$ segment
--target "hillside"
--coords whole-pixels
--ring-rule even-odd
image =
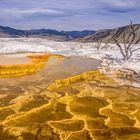
[[[80,42],[93,42],[102,41],[100,42],[105,43],[109,41],[111,43],[113,43],[112,36],[115,34],[116,39],[121,43],[123,43],[123,36],[124,32],[126,33],[126,37],[128,37],[130,28],[130,25],[126,26],[113,29],[100,30],[98,31],[93,35],[88,36],[78,39],[74,40]],[[134,27],[132,28],[136,29],[136,40],[140,39],[140,24],[136,24],[132,26]]]
[[[43,29],[27,30],[18,30],[13,28],[0,26],[0,38],[16,38],[27,37],[31,38],[29,37],[36,38],[44,38],[57,41],[67,41],[73,39],[75,39],[87,36],[92,35],[96,32],[91,30],[79,31],[60,31],[48,29]]]
[[[49,40],[60,41],[66,41],[83,42],[95,42],[99,41],[103,43],[104,43],[108,42],[113,43],[112,36],[115,34],[116,39],[121,43],[123,43],[123,37],[124,31],[126,34],[126,38],[127,38],[129,34],[130,26],[128,25],[126,26],[125,26],[113,29],[107,29],[95,31],[91,30],[77,31],[60,31],[49,29],[41,29],[23,30],[18,30],[13,28],[0,26],[0,38],[20,38],[24,37],[29,38],[44,38]],[[132,28],[136,29],[136,40],[140,39],[140,24],[136,24],[132,26],[134,27]]]

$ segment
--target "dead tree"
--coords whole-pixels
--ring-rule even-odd
[[[95,42],[94,43],[94,47],[97,49],[95,50],[100,50],[102,42],[102,40],[100,39],[98,40]]]
[[[137,25],[135,29],[135,27],[132,23],[132,21],[128,28],[128,33],[125,29],[125,32],[124,30],[122,35],[123,43],[122,45],[116,37],[117,37],[117,31],[112,37],[112,38],[115,43],[118,47],[122,55],[124,60],[126,61],[130,59],[133,55],[133,53],[140,49],[140,48],[136,48],[134,45],[140,42],[140,38],[137,38],[136,35],[136,31],[138,30],[138,26]]]
[[[94,47],[97,48],[95,49],[99,51],[101,49],[106,49],[108,46],[108,42],[104,43],[104,46],[103,43],[103,39],[100,39],[95,42],[94,43]]]

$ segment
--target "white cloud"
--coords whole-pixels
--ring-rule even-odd
[[[26,14],[42,13],[46,13],[57,14],[62,14],[63,12],[63,11],[51,9],[44,8],[40,8],[26,9],[20,9],[15,8],[11,9],[4,9],[3,12],[10,13]]]

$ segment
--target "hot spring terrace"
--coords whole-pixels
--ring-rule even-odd
[[[60,55],[46,54],[42,54],[29,54],[2,56],[0,63],[0,139],[9,140],[42,140],[46,139],[59,140],[116,140],[129,140],[140,139],[140,106],[139,102],[140,98],[140,88],[137,88],[130,85],[125,85],[121,84],[120,79],[131,81],[134,73],[124,73],[120,71],[111,75],[108,75],[102,72],[99,68],[101,62],[97,60],[84,57],[64,57]]]

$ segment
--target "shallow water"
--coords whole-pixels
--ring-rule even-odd
[[[28,63],[31,59],[26,57],[21,57],[6,55],[0,55],[0,65],[7,64],[24,64]]]
[[[19,77],[11,78],[0,78],[0,85],[7,84],[16,86],[21,85],[23,86],[24,84],[28,83],[29,87],[31,84],[35,85],[36,83],[36,82],[40,81],[39,85],[40,85],[45,81],[46,85],[47,84],[51,81],[58,79],[62,79],[67,77],[70,76],[78,74],[83,72],[92,70],[97,69],[97,68],[100,64],[100,61],[93,59],[86,58],[82,57],[74,57],[66,58],[68,57],[60,58],[55,57],[51,56],[53,57],[49,57],[49,59],[46,63],[45,69],[44,67],[41,71],[40,71],[32,75],[23,76]]]
[[[99,81],[95,81],[96,78],[104,82],[105,78],[101,75],[89,80],[83,80],[53,91],[50,91],[46,88],[55,80],[62,79],[85,72],[96,69],[100,65],[100,61],[81,57],[63,58],[57,58],[51,57],[47,63],[46,61],[46,67],[36,74],[21,77],[11,78],[1,78],[0,81],[0,139],[9,140],[79,140],[93,140],[91,139],[100,140],[136,140],[140,139],[140,89],[129,86],[122,86],[118,87],[107,85],[102,85]]]

